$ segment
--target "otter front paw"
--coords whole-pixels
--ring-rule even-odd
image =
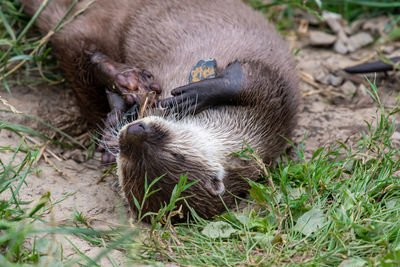
[[[241,87],[242,75],[242,70],[240,65],[237,61],[230,65],[215,78],[203,80],[173,89],[171,93],[173,97],[165,99],[161,102],[161,106],[165,108],[172,113],[196,114],[204,110],[217,106],[235,104],[238,95]]]
[[[161,92],[161,87],[153,81],[153,77],[151,73],[146,70],[134,67],[114,61],[110,58],[100,52],[95,52],[90,55],[90,62],[97,68],[98,78],[104,82],[106,87],[122,96],[126,104],[130,106],[136,103],[140,104],[145,96],[150,93],[154,94],[155,101]]]

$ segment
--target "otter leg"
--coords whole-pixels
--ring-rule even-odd
[[[242,84],[242,69],[239,62],[236,61],[224,69],[219,75],[214,78],[204,80],[173,89],[171,93],[173,97],[161,101],[161,105],[166,108],[170,113],[179,113],[185,110],[185,113],[192,114],[198,113],[206,109],[221,105],[229,105],[236,104],[238,95],[239,95]]]
[[[106,87],[107,100],[111,111],[107,114],[106,124],[104,130],[102,143],[107,145],[99,145],[99,151],[105,151],[102,157],[102,163],[111,163],[115,162],[115,153],[117,144],[114,131],[115,127],[124,115],[128,108],[135,104],[140,104],[148,92],[155,92],[158,96],[161,92],[160,86],[152,81],[153,76],[148,71],[129,66],[125,64],[116,62],[101,52],[88,52],[91,64],[93,65],[96,78]],[[107,152],[105,148],[107,146]]]
[[[144,95],[148,92],[154,92],[157,94],[161,94],[161,87],[152,80],[153,77],[151,73],[145,70],[132,67],[122,63],[117,62],[100,52],[95,52],[90,56],[90,60],[96,69],[98,79],[103,81],[104,84],[112,91],[116,92],[124,98],[126,104],[130,106],[136,103],[140,104]],[[120,104],[117,103],[110,103],[110,107]],[[116,97],[108,98],[109,101],[113,101]]]

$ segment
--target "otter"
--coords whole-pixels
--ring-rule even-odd
[[[90,121],[121,113],[140,101],[136,94],[128,93],[137,91],[154,92],[161,100],[142,118],[126,124],[116,133],[118,146],[117,164],[120,185],[132,211],[137,211],[133,196],[141,203],[144,197],[144,186],[163,176],[151,189],[157,191],[148,198],[143,207],[142,213],[158,211],[161,205],[169,202],[171,194],[181,175],[187,175],[188,182],[195,183],[182,193],[187,203],[199,216],[208,219],[233,207],[237,196],[245,197],[250,187],[246,179],[257,180],[260,174],[255,162],[248,157],[234,153],[251,149],[267,164],[274,162],[287,145],[285,138],[290,138],[295,125],[298,102],[297,75],[293,57],[283,39],[261,14],[239,0],[205,0],[201,1],[157,0],[117,0],[80,1],[70,9],[73,0],[53,0],[39,17],[36,23],[42,32],[50,31],[69,9],[70,14],[85,9],[85,11],[55,34],[51,41],[58,59],[76,93],[84,116]],[[216,60],[216,77],[189,83],[189,71],[201,60],[209,58]],[[31,15],[40,7],[41,0],[21,0],[27,13]],[[190,214],[188,206],[181,202],[183,215]]]

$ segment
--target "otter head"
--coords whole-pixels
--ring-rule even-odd
[[[158,183],[159,194],[164,196],[162,201],[168,201],[173,188],[178,182],[181,175],[187,174],[189,181],[198,181],[189,191],[194,195],[201,191],[210,196],[222,195],[225,190],[224,182],[225,170],[221,163],[221,157],[218,152],[220,146],[217,142],[216,138],[200,126],[187,124],[183,121],[169,121],[153,115],[126,125],[121,130],[118,137],[119,147],[118,164],[120,183],[124,190],[125,194],[131,194],[140,199],[145,189],[141,188],[146,178],[148,184],[157,177],[164,176]]]

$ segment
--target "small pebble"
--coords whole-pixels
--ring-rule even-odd
[[[331,29],[336,33],[342,32],[344,31],[343,27],[338,19],[334,19],[330,18],[325,20],[327,21],[326,22]]]
[[[367,93],[367,88],[364,84],[360,84],[357,91],[360,95],[370,96],[369,95],[368,91]]]
[[[336,75],[331,74],[328,79],[328,80],[331,85],[336,87],[341,85],[343,82],[343,77],[339,76],[334,76]]]
[[[321,31],[311,31],[309,32],[310,44],[313,46],[327,46],[331,45],[336,41],[337,37],[334,35],[329,34]]]
[[[304,10],[300,9],[294,9],[294,12],[295,16],[298,16],[304,19],[309,22],[310,25],[315,25],[315,26],[319,25],[320,21],[319,18],[312,14]]]
[[[360,19],[355,21],[349,26],[350,28],[351,34],[349,33],[350,36],[352,34],[359,31],[365,22],[367,20],[363,19]]]
[[[323,84],[329,84],[329,76],[323,71],[319,71],[314,77],[316,81],[317,81]]]
[[[400,140],[400,132],[395,131],[392,135],[391,137],[394,139],[399,140]]]
[[[383,53],[388,54],[390,54],[394,52],[395,48],[394,46],[390,45],[388,46],[386,46],[382,49]]]
[[[336,53],[343,54],[347,54],[348,52],[348,50],[345,44],[342,40],[341,41],[340,39],[336,41],[334,45],[334,50]]]
[[[357,89],[353,82],[349,81],[346,81],[341,87],[342,91],[347,95],[354,95],[354,93],[355,93]]]
[[[340,14],[332,12],[326,11],[324,10],[322,14],[322,17],[326,20],[330,19],[334,19],[337,20],[342,19],[342,16]]]
[[[378,18],[370,19],[369,19],[364,23],[362,28],[363,30],[371,32],[373,34],[379,34],[381,29],[382,31],[389,22],[389,18],[385,17],[376,17]]]
[[[74,149],[76,150],[68,150],[63,154],[63,158],[67,160],[70,159],[78,163],[81,163],[85,161],[85,155],[84,155],[82,150],[78,149]]]
[[[373,42],[373,40],[372,36],[368,33],[364,32],[361,32],[354,35],[349,38],[349,45],[350,45],[356,50],[369,44]]]

